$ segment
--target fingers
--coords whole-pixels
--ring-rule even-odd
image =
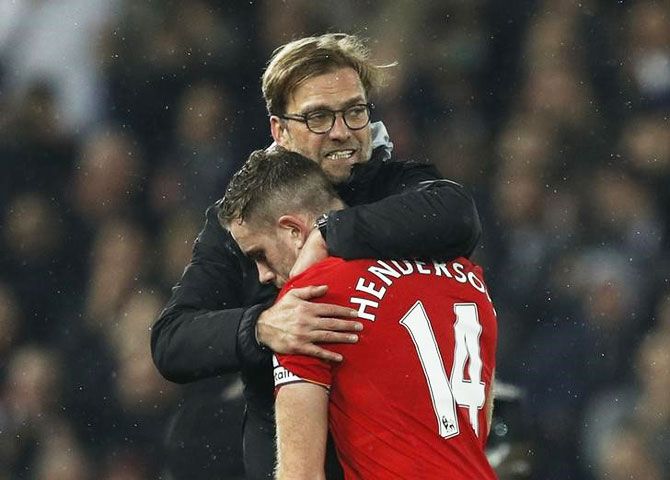
[[[348,307],[332,304],[318,303],[310,304],[314,310],[314,316],[325,317],[357,318],[358,314],[357,310]],[[306,301],[323,296],[326,292],[328,287],[325,284],[320,286],[311,286],[294,289],[288,292],[286,296],[292,295],[295,298]]]
[[[358,311],[351,308],[333,304],[317,303],[313,305],[315,316],[324,317],[351,318],[358,318]]]
[[[337,332],[325,330],[326,331],[317,331],[313,332],[310,336],[313,343],[358,343],[358,335],[354,334]]]
[[[312,344],[310,344],[303,349],[302,354],[322,359],[323,360],[335,362],[341,362],[343,359],[342,355],[317,346]]]
[[[313,330],[309,334],[301,335],[293,335],[286,337],[272,349],[277,353],[306,355],[337,362],[342,361],[342,355],[332,352],[316,344],[325,343],[333,344],[337,343],[342,344],[350,344],[357,343],[359,339],[358,335],[346,332],[338,332],[330,330]]]
[[[297,335],[293,335],[285,340],[286,344],[286,349],[291,353],[304,353],[305,350],[318,343],[357,343],[359,339],[359,335],[345,331],[321,330],[314,329],[308,333]]]
[[[286,342],[279,345],[277,349],[272,351],[278,353],[292,355],[304,355],[337,362],[342,361],[342,355],[331,351],[311,342]],[[324,342],[333,343],[356,343],[357,339],[356,335],[339,334],[332,332],[323,332],[323,335],[317,335],[316,338],[331,339],[337,339],[337,342],[328,340],[324,340]]]
[[[319,346],[318,344],[350,344],[358,342],[359,337],[356,333],[362,331],[364,327],[361,322],[349,319],[358,318],[358,310],[339,305],[311,302],[310,300],[323,296],[329,288],[325,285],[304,287],[291,290],[273,307],[279,307],[271,317],[272,323],[275,327],[272,332],[277,341],[271,343],[263,342],[279,353],[297,354],[306,355],[333,362],[342,362],[342,355]]]
[[[326,293],[327,289],[327,285],[322,285],[318,286],[312,286],[297,288],[290,290],[287,294],[303,300],[309,300],[315,298],[321,297]]]
[[[359,322],[350,320],[344,320],[337,318],[322,318],[312,326],[314,330],[334,331],[341,332],[358,332],[363,330],[363,324]]]

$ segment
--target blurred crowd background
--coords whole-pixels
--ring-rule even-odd
[[[433,161],[445,176],[466,185],[478,201],[485,236],[474,258],[484,266],[499,316],[498,377],[520,388],[523,415],[510,428],[527,433],[522,453],[532,465],[534,479],[667,479],[670,471],[670,122],[670,5],[669,1],[559,0],[328,1],[100,0],[0,0],[0,480],[130,480],[204,478],[225,470],[225,478],[241,478],[239,438],[241,403],[238,379],[231,375],[182,387],[164,381],[152,366],[148,331],[188,261],[206,207],[221,195],[227,180],[251,151],[272,142],[259,86],[262,69],[275,47],[301,35],[340,31],[366,36],[378,63],[400,62],[385,92],[375,98],[374,119],[386,123],[398,158]],[[195,396],[211,399],[194,411],[187,406]],[[218,444],[199,436],[207,431],[220,431]]]

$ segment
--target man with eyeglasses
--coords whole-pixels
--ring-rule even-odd
[[[482,230],[473,201],[460,185],[442,178],[429,164],[391,160],[392,145],[382,123],[370,123],[370,94],[382,86],[385,69],[370,62],[368,49],[358,37],[342,34],[328,34],[293,41],[276,50],[263,75],[263,93],[270,116],[270,131],[276,144],[317,162],[349,207],[322,215],[316,222],[291,272],[292,276],[330,255],[346,259],[367,258],[415,258],[448,260],[460,256],[469,257],[477,244]],[[277,292],[266,272],[258,272],[252,259],[242,254],[228,231],[219,226],[217,205],[207,210],[207,221],[194,246],[193,258],[152,330],[152,354],[159,371],[169,380],[183,383],[233,372],[241,372],[247,409],[244,427],[244,460],[247,479],[272,478],[275,458],[271,352],[308,355],[334,362],[342,361],[341,355],[321,347],[321,343],[355,343],[363,326],[355,309],[310,301],[326,294],[326,286],[314,285],[292,290],[273,304]],[[329,478],[339,478],[339,468],[334,461],[326,469]]]
[[[348,145],[332,145],[340,149],[328,152],[324,159],[320,164],[334,184],[340,184],[347,180],[351,174],[350,167],[356,164],[356,160],[349,161],[352,157],[363,163],[370,155],[370,142],[366,142],[365,134],[359,140],[356,132],[366,128],[370,122],[370,112],[374,104],[366,103],[364,104],[354,104],[339,110],[333,110],[322,108],[308,111],[303,114],[279,114],[271,116],[271,120],[278,130],[278,135],[283,132],[288,132],[281,120],[297,121],[304,124],[309,132],[320,135],[320,139],[327,135],[330,140],[341,135],[348,138],[352,137],[361,142],[360,146],[364,146],[365,150],[359,151],[358,156],[354,157],[357,153],[356,149],[340,148]],[[324,83],[336,82],[356,84],[357,78],[356,73],[347,69],[321,77]],[[337,120],[341,115],[343,125],[336,125]],[[299,139],[295,142],[298,146],[305,144]]]

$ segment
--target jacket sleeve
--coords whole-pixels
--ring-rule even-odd
[[[461,256],[469,257],[478,243],[481,235],[481,224],[474,201],[461,185],[449,180],[441,179],[434,168],[426,164],[410,163],[403,164],[398,162],[394,167],[399,170],[394,176],[394,180],[385,183],[390,188],[381,194],[376,202],[354,206],[330,214],[327,225],[327,246],[330,254],[347,259],[366,258],[419,258],[447,260]]]
[[[228,238],[229,234],[219,225],[215,207],[209,207],[205,226],[196,240],[191,261],[185,270],[180,281],[173,289],[172,297],[152,327],[151,334],[151,344],[153,360],[161,374],[170,381],[184,383],[228,372],[239,371],[245,362],[257,363],[269,360],[270,355],[255,342],[254,327],[258,316],[263,309],[261,305],[244,308],[244,277],[239,260],[233,249],[232,240]]]

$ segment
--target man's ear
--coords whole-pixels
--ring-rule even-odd
[[[283,215],[277,220],[277,224],[280,229],[286,230],[297,247],[300,248],[304,245],[305,241],[311,230],[311,226],[307,223],[303,217],[298,215]]]
[[[288,132],[286,126],[286,122],[275,115],[270,115],[270,130],[274,141],[279,145],[285,148],[288,140]]]

